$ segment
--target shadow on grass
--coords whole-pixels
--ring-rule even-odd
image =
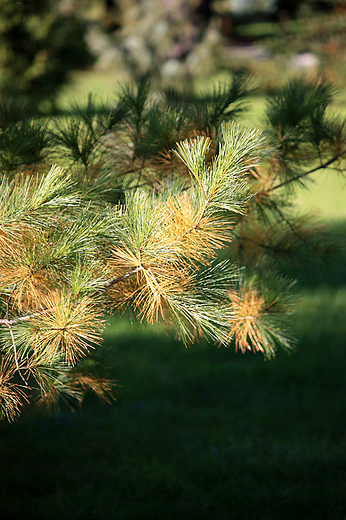
[[[307,268],[303,269],[285,268],[286,274],[290,277],[296,279],[298,283],[297,288],[300,290],[315,288],[323,286],[331,288],[346,287],[346,221],[341,221],[326,225],[325,229],[331,243],[336,244],[336,250],[327,254],[324,260],[320,262],[318,268]],[[313,258],[312,263],[313,266]]]
[[[292,321],[299,338],[298,350],[290,355],[280,352],[275,360],[265,362],[261,356],[248,353],[243,355],[204,343],[185,348],[172,337],[147,328],[133,329],[126,320],[111,321],[104,339],[112,377],[122,385],[117,388],[117,401],[109,406],[89,396],[81,411],[62,410],[51,417],[23,416],[14,425],[0,424],[1,490],[1,519],[111,519],[194,520],[267,519],[344,520],[346,512],[346,400],[345,385],[346,363],[346,288],[340,283],[341,275],[335,277],[335,284],[317,286],[306,283],[299,309]]]

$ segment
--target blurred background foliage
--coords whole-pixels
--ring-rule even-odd
[[[160,86],[183,83],[192,87],[212,75],[244,67],[253,74],[263,92],[271,92],[279,87],[293,74],[301,72],[311,75],[322,74],[336,85],[343,87],[346,82],[345,68],[346,52],[346,4],[345,0],[304,1],[274,0],[87,0],[36,0],[28,2],[23,0],[0,0],[0,90],[29,97],[34,106],[45,112],[55,110],[56,97],[64,84],[71,80],[71,71],[81,70],[110,75],[114,82],[115,78],[135,78],[147,72],[158,80]]]
[[[61,85],[65,83],[71,70],[85,68],[94,61],[88,49],[84,38],[86,33],[86,24],[70,10],[65,10],[59,4],[45,0],[36,0],[28,2],[20,0],[2,0],[0,13],[0,88],[3,93],[28,97],[33,104],[44,110],[51,110],[54,105],[56,95]]]

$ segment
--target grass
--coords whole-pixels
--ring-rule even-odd
[[[264,38],[272,36],[280,36],[282,30],[278,24],[274,22],[264,22],[260,23],[249,23],[236,26],[234,31],[236,36],[246,38],[257,40],[257,39]]]
[[[334,171],[330,170],[326,170],[317,173],[313,175],[311,181],[308,183],[306,188],[299,189],[297,200],[297,208],[303,212],[310,211],[316,214],[320,220],[326,223],[334,223],[346,221],[346,206],[345,202],[346,188],[346,178]]]
[[[346,469],[345,448],[346,436],[344,378],[346,367],[345,344],[346,324],[342,318],[346,303],[346,292],[324,289],[323,296],[317,290],[305,295],[294,325],[301,338],[299,349],[290,356],[282,353],[273,361],[265,363],[259,355],[239,355],[230,350],[203,344],[186,349],[172,337],[164,337],[147,329],[131,329],[126,321],[113,321],[107,331],[105,348],[108,352],[112,375],[120,380],[117,403],[106,406],[90,396],[81,412],[62,411],[49,418],[33,416],[23,417],[13,425],[1,424],[2,480],[0,488],[3,518],[98,519],[262,519],[344,519],[346,508]]]
[[[128,320],[111,320],[105,335],[104,353],[108,363],[110,377],[118,381],[117,401],[108,406],[89,395],[82,409],[74,412],[64,407],[49,417],[36,414],[23,415],[15,424],[0,423],[0,494],[2,519],[97,520],[185,520],[346,520],[346,395],[344,390],[346,367],[346,273],[343,266],[328,279],[305,275],[301,277],[302,293],[297,312],[292,318],[292,326],[298,338],[297,350],[289,355],[281,351],[273,361],[265,362],[261,356],[248,353],[244,355],[203,343],[185,349],[172,335],[167,336],[144,327],[132,328]],[[343,180],[323,172],[309,191],[303,190],[298,194],[299,203],[305,211],[318,206],[327,225],[345,226],[345,207],[341,193]],[[104,81],[101,96],[109,95]],[[250,118],[259,118],[255,110]]]
[[[90,93],[94,94],[99,100],[105,102],[114,99],[119,87],[119,84],[129,79],[125,76],[114,73],[104,73],[100,72],[96,73],[91,71],[71,73],[70,82],[65,85],[61,90],[57,100],[57,107],[64,110],[69,107],[69,101],[77,99],[81,102],[86,99]]]

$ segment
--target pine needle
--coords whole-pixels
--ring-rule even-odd
[[[29,402],[27,395],[24,390],[29,390],[31,388],[17,383],[11,382],[17,372],[17,365],[11,355],[6,357],[2,356],[0,366],[0,414],[6,417],[9,421],[13,421],[20,413],[22,405]],[[21,363],[21,368],[23,368],[23,363]]]
[[[61,357],[68,366],[74,366],[79,359],[87,354],[89,350],[101,342],[101,332],[104,323],[103,314],[97,304],[92,298],[84,297],[77,301],[73,300],[71,294],[52,292],[45,300],[45,305],[41,312],[35,315],[29,323],[31,331],[30,344],[36,355],[47,363]]]

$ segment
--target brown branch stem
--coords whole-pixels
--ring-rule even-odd
[[[12,295],[13,295],[15,290],[17,286],[17,284],[15,284],[12,290],[6,303],[6,319],[8,319],[9,315],[10,299],[11,301]]]
[[[10,327],[13,325],[17,324],[19,322],[23,321],[27,321],[33,317],[33,315],[24,315],[26,316],[21,316],[16,318],[10,319],[4,318],[0,318],[0,325]]]
[[[277,247],[268,245],[258,241],[249,237],[245,237],[240,235],[233,234],[236,239],[242,241],[248,241],[258,245],[260,247],[264,249],[269,249],[267,250],[273,251],[277,253],[290,253],[289,249],[284,249]]]
[[[18,362],[17,351],[14,337],[12,329],[10,325],[8,325],[8,329],[9,328],[12,340],[15,361],[18,373],[21,379],[22,379],[26,386],[28,386],[28,383],[22,374],[20,370],[19,364]]]
[[[321,169],[325,169],[326,168],[333,163],[340,157],[346,153],[346,150],[343,150],[343,151],[337,154],[330,159],[324,163],[306,172],[299,174],[292,178],[286,180],[272,187],[267,190],[268,193],[272,191],[282,187],[295,181],[305,177]]]
[[[109,281],[105,286],[106,288],[110,287],[115,284],[120,282],[137,273],[141,270],[143,269],[141,265],[133,270],[127,273]],[[1,319],[0,322],[1,324]]]

